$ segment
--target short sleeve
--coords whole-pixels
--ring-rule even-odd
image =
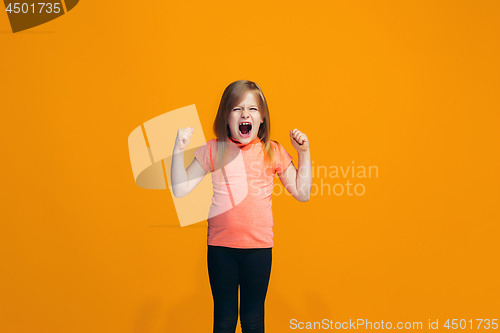
[[[194,153],[195,157],[196,158],[198,162],[205,171],[211,171],[210,153],[208,147],[209,141],[202,146],[197,149]]]
[[[276,167],[275,171],[278,173],[284,172],[288,167],[292,161],[293,159],[291,155],[277,142],[276,143],[275,153]]]

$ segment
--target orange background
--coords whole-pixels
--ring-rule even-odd
[[[0,13],[2,131],[1,251],[2,255],[0,332],[211,332],[213,308],[206,264],[206,221],[180,229],[169,191],[144,190],[134,184],[126,139],[134,128],[159,114],[195,103],[208,141],[213,136],[211,128],[223,89],[235,79],[255,80],[264,90],[271,111],[272,135],[298,162],[287,132],[296,127],[308,135],[313,165],[338,166],[361,165],[379,167],[379,178],[350,180],[366,185],[364,196],[315,195],[305,204],[284,195],[274,197],[275,241],[271,279],[266,304],[266,332],[290,332],[290,319],[304,321],[366,319],[373,321],[422,321],[426,329],[428,320],[500,318],[499,262],[500,136],[500,2],[496,1],[391,1],[253,2],[217,1],[177,2],[172,1],[136,2],[86,0],[62,17],[25,32],[11,34],[6,12]],[[326,179],[330,184],[345,183],[347,179]]]

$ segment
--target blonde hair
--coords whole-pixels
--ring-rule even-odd
[[[244,99],[248,92],[252,92],[259,102],[259,112],[263,121],[260,125],[257,137],[262,141],[265,158],[269,165],[274,165],[275,159],[273,150],[271,145],[270,134],[270,120],[267,102],[261,89],[255,82],[244,80],[238,80],[228,85],[224,91],[221,99],[216,117],[214,121],[213,128],[214,133],[217,138],[217,161],[225,161],[220,165],[225,165],[227,149],[228,150],[230,130],[227,122],[231,110]]]

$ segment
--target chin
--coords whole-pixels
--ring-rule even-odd
[[[241,142],[248,142],[246,141],[250,142],[253,138],[249,137],[243,138],[244,137],[240,137],[239,140]]]
[[[244,138],[239,138],[239,141],[243,143],[248,143],[255,139],[256,137],[257,136],[253,137],[254,136],[250,137]]]

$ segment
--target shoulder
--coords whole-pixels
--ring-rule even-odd
[[[274,140],[270,140],[271,146],[273,150],[278,151],[284,150],[284,148],[278,141]]]
[[[211,139],[201,146],[200,146],[194,151],[194,155],[196,159],[201,166],[205,171],[211,171],[212,169],[212,156],[215,152],[213,151],[216,146],[215,142],[217,141],[215,139]]]
[[[279,159],[284,160],[291,160],[293,159],[289,153],[279,142],[275,140],[271,140],[270,142],[271,142],[272,149]]]
[[[293,158],[279,142],[275,140],[270,140],[273,149],[276,154],[276,169],[275,169],[278,174],[282,173],[288,166],[291,162]]]
[[[212,139],[208,140],[205,144],[206,145],[210,144],[211,145],[215,144],[217,141],[217,139]]]
[[[205,143],[197,148],[198,153],[199,152],[204,152],[209,150],[207,149],[213,150],[216,145],[217,140],[216,139],[212,139],[210,140],[209,140]]]
[[[270,140],[271,145],[273,148],[277,148],[281,146],[276,140]]]
[[[211,145],[209,146],[214,147],[217,143],[217,139],[212,139],[208,140],[204,145],[205,146]]]

